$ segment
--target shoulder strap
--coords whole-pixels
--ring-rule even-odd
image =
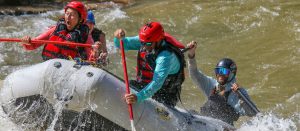
[[[89,28],[86,24],[83,24],[79,25],[79,27],[75,29],[75,33],[76,31],[79,35],[79,42],[81,43],[85,43],[87,41],[89,33]]]
[[[226,103],[228,101],[228,97],[232,91],[231,89],[227,91],[226,91],[224,95],[225,97]]]

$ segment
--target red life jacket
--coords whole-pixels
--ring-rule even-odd
[[[181,85],[185,79],[184,74],[185,61],[184,56],[180,49],[184,48],[184,46],[179,42],[171,36],[167,34],[165,39],[166,43],[167,44],[158,49],[154,55],[152,54],[149,55],[143,48],[140,49],[138,53],[137,64],[137,81],[140,85],[144,85],[143,87],[152,81],[154,71],[156,64],[155,65],[155,60],[158,54],[164,50],[167,50],[176,54],[180,62],[180,69],[178,73],[170,75],[168,75],[161,89],[156,92],[152,98],[156,100],[161,103],[174,107],[179,99],[180,99]]]
[[[77,28],[72,30],[73,31],[68,31],[64,21],[64,19],[60,19],[58,23],[55,30],[50,37],[49,40],[54,41],[70,41],[80,43],[85,43],[87,39],[88,33],[88,27],[85,25],[81,25]],[[84,48],[80,48],[75,46],[63,45],[46,44],[44,47],[42,54],[43,59],[46,60],[56,58],[68,59],[70,57],[74,58],[77,57],[81,57],[84,59],[87,59],[83,56],[86,55],[84,51]]]
[[[137,64],[137,73],[136,78],[137,76],[137,82],[142,83],[147,83],[147,84],[151,82],[153,77],[153,72],[154,68],[153,70],[152,68],[147,61],[146,55],[147,57],[147,52],[144,50],[140,49],[138,53]]]
[[[149,63],[149,59],[148,61],[146,60],[150,58],[148,58],[146,50],[144,50],[141,48],[138,53],[137,62],[137,78],[137,82],[142,83],[150,83],[152,81],[154,69],[155,69],[155,66],[152,65],[155,63],[155,58],[153,64],[153,59],[152,61],[151,59],[152,63]],[[174,47],[179,49],[183,49],[186,47],[183,44],[178,41],[173,37],[170,34],[166,33],[165,34],[165,41],[169,44],[170,44]],[[182,52],[178,52],[176,53],[180,53]]]

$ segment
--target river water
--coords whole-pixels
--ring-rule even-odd
[[[185,44],[192,40],[199,42],[196,56],[199,68],[207,75],[214,76],[213,69],[218,60],[224,57],[230,57],[236,61],[238,68],[238,72],[237,79],[239,84],[247,89],[250,96],[263,114],[252,118],[244,117],[240,118],[235,124],[239,130],[276,130],[281,131],[300,130],[300,51],[300,0],[229,0],[156,0],[138,0],[131,6],[123,8],[116,6],[95,11],[96,21],[96,26],[100,28],[106,33],[109,50],[110,64],[107,68],[114,73],[122,77],[122,66],[119,52],[113,48],[113,33],[116,29],[121,28],[125,29],[127,36],[132,36],[137,35],[139,28],[147,21],[160,21],[164,27],[166,32],[168,32]],[[19,38],[25,35],[36,36],[44,31],[50,26],[55,24],[58,16],[62,14],[62,10],[36,15],[12,16],[0,16],[0,38]],[[0,80],[4,80],[7,75],[15,70],[37,63],[42,62],[41,55],[42,48],[32,51],[26,51],[17,43],[0,43]],[[178,104],[179,106],[199,111],[199,107],[207,100],[202,93],[192,82],[188,75],[188,71],[186,69],[186,80],[183,86],[182,99],[182,104]],[[0,130],[21,130],[18,126],[11,123],[2,111],[0,111]],[[130,76],[133,80],[135,75],[134,68],[136,61],[136,51],[129,51],[126,55]]]

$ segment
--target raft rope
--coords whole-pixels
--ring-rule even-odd
[[[74,61],[76,63],[75,65],[85,66],[90,65],[97,68],[101,68],[102,69],[105,65],[106,67],[108,62],[109,64],[109,61],[105,62],[102,60],[98,60],[95,62],[90,61],[86,60],[84,60],[78,57],[74,58],[73,58],[70,56],[68,56],[68,60]]]

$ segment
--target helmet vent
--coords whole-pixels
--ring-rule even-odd
[[[152,21],[151,23],[147,23],[146,26],[150,28],[152,28]]]

